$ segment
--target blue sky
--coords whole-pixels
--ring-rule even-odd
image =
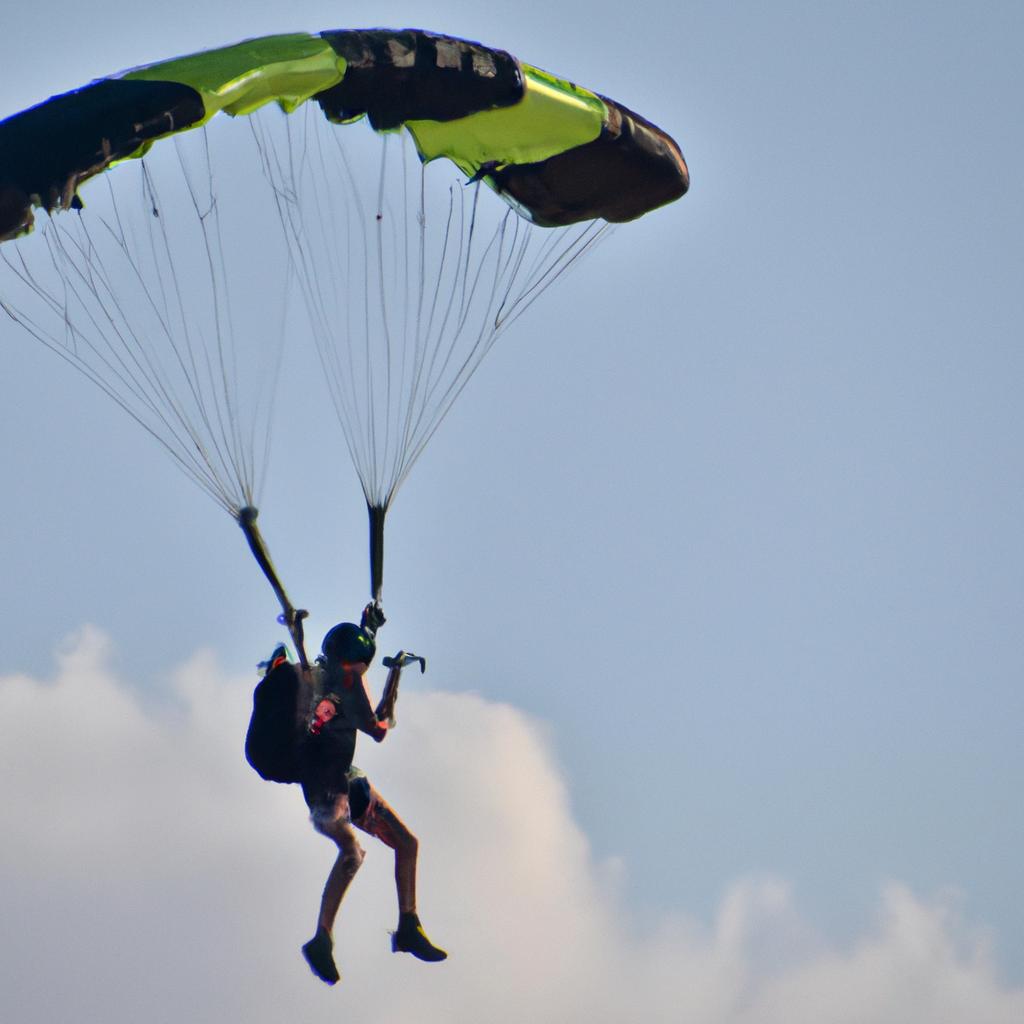
[[[495,896],[486,864],[516,872],[515,901],[499,903],[516,937],[566,929],[600,965],[622,959],[602,998],[645,979],[653,993],[691,977],[696,1019],[767,1022],[778,1005],[794,1020],[819,991],[838,1006],[854,991],[880,993],[856,1020],[939,1020],[916,994],[878,980],[911,948],[927,949],[915,976],[964,981],[946,1001],[979,1020],[1017,1020],[1024,981],[1020,806],[1024,583],[1022,419],[1022,137],[1015,115],[1023,16],[1016,4],[650,5],[631,33],[616,11],[574,3],[494,9],[444,2],[426,18],[412,5],[249,5],[244,19],[217,5],[140,17],[136,5],[106,3],[89,14],[56,4],[44,28],[26,9],[5,15],[4,114],[119,68],[271,31],[413,24],[484,41],[616,98],[672,132],[691,164],[692,192],[677,204],[619,230],[496,346],[402,490],[390,523],[387,590],[390,640],[426,653],[431,666],[394,737],[371,756],[422,837],[431,913],[465,946],[507,955],[490,919],[454,912],[461,866],[483,909]],[[10,912],[31,918],[48,898],[66,907],[88,942],[90,883],[64,860],[62,831],[50,831],[35,758],[55,758],[56,804],[87,832],[128,829],[152,786],[166,806],[193,807],[203,779],[196,765],[166,773],[134,741],[143,735],[170,758],[182,748],[222,776],[207,781],[234,823],[189,880],[148,847],[131,889],[161,908],[163,932],[187,938],[216,902],[170,900],[166,879],[198,894],[231,891],[219,928],[253,921],[244,949],[317,1013],[334,1012],[293,963],[330,851],[305,825],[299,796],[251,783],[234,763],[253,666],[278,638],[273,600],[234,526],[114,406],[9,325],[0,324],[7,368],[0,462],[9,497],[0,529],[6,641],[0,683],[10,769],[3,784],[6,834],[33,834],[0,862]],[[312,363],[283,381],[261,522],[283,575],[317,635],[365,601],[365,513]],[[407,986],[437,1019],[475,962],[467,951],[440,980],[373,956],[346,942],[354,986]],[[386,857],[372,848],[351,934],[373,936],[390,925]],[[160,949],[172,978],[194,979],[201,1019],[245,1011],[173,943]],[[255,886],[295,863],[274,930],[232,873],[243,858]],[[499,971],[464,1004],[497,1021],[514,978]],[[216,807],[188,812],[174,849],[204,844]],[[569,977],[586,965],[544,946]],[[63,792],[62,780],[96,758],[84,781]],[[30,743],[15,742],[38,720],[55,724]],[[489,764],[483,737],[514,755]],[[602,927],[615,940],[597,949],[584,936]],[[428,788],[411,778],[424,763],[437,771]]]

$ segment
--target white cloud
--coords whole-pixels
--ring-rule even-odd
[[[999,986],[986,943],[960,922],[952,899],[923,900],[896,883],[881,893],[875,928],[844,949],[824,941],[799,914],[787,885],[772,879],[740,879],[724,897],[711,928],[682,916],[667,916],[641,931],[621,898],[618,866],[596,864],[569,811],[566,787],[540,727],[516,710],[471,696],[404,689],[397,732],[380,748],[365,743],[360,762],[421,838],[420,907],[428,932],[453,954],[440,966],[391,955],[386,931],[396,922],[390,855],[375,842],[338,920],[337,951],[344,982],[331,990],[311,978],[297,950],[310,933],[333,848],[309,828],[298,790],[261,783],[240,757],[253,679],[227,679],[209,654],[197,654],[174,675],[180,709],[145,702],[110,672],[106,639],[87,628],[60,657],[54,680],[0,677],[0,921],[0,1019],[13,1022],[314,1021],[357,1017],[361,1022],[603,1024],[644,1021],[714,1024],[1015,1024],[1024,1018],[1024,993]]]

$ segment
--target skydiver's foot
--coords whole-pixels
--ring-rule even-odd
[[[401,913],[398,928],[392,935],[392,951],[397,952],[407,952],[421,960],[429,962],[438,962],[447,959],[447,952],[433,945],[427,937],[418,918],[415,913]]]
[[[303,954],[313,973],[327,984],[332,985],[340,981],[340,976],[332,955],[333,947],[333,941],[328,931],[324,928],[320,927],[313,938],[302,947]]]

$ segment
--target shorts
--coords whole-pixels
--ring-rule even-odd
[[[379,795],[369,782],[368,778],[358,768],[353,768],[349,775],[349,793],[350,821],[360,829],[372,835],[377,835],[382,824],[377,818],[384,804]]]
[[[321,795],[310,805],[310,819],[315,828],[319,831],[329,831],[329,827],[340,819],[346,822],[351,822],[350,802],[347,793],[339,794],[326,793]]]
[[[324,826],[329,826],[340,818],[370,834],[376,835],[385,824],[379,818],[380,811],[385,806],[378,793],[372,786],[364,772],[353,766],[347,774],[348,791],[344,794],[323,793],[310,807],[310,818],[317,831],[324,831]]]

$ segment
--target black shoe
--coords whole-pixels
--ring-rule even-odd
[[[302,947],[303,954],[313,973],[327,984],[332,985],[340,981],[340,976],[332,955],[333,943],[329,933],[325,928],[320,927],[313,938]]]
[[[447,952],[433,945],[427,937],[418,918],[415,913],[401,913],[399,927],[392,935],[392,952],[408,952],[422,961],[433,962],[444,961],[447,957]]]

